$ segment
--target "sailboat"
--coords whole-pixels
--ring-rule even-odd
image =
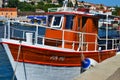
[[[108,35],[108,30],[106,30],[106,34],[105,38],[100,38],[98,35],[98,23],[100,16],[96,15],[97,14],[86,13],[79,11],[76,10],[72,8],[67,7],[67,0],[65,0],[64,5],[63,7],[58,9],[58,11],[54,12],[50,12],[43,14],[46,16],[47,20],[45,24],[32,24],[30,25],[34,25],[34,29],[32,31],[28,30],[19,29],[10,26],[10,22],[8,19],[7,26],[4,27],[4,37],[0,39],[0,42],[3,46],[6,51],[7,54],[13,68],[14,71],[13,80],[15,76],[18,80],[70,80],[80,73],[80,70],[82,66],[81,62],[85,60],[85,59],[89,59],[89,65],[83,67],[88,68],[96,64],[116,55],[118,48],[120,44],[120,40],[117,36],[117,38],[109,38]]]

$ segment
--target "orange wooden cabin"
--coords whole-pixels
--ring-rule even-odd
[[[52,16],[52,18],[50,20],[52,19],[52,21],[48,23],[50,23],[50,27],[54,28],[52,29],[48,28],[46,31],[45,37],[47,37],[45,44],[50,45],[62,47],[67,48],[71,48],[69,49],[73,48],[73,44],[74,45],[74,49],[77,50],[80,43],[81,42],[83,46],[81,46],[85,48],[84,49],[85,51],[87,46],[87,50],[95,50],[97,46],[97,44],[92,44],[93,41],[95,43],[97,41],[98,27],[98,18],[96,17],[91,16],[93,15],[88,15],[76,13],[72,12],[74,13],[64,12],[59,12],[55,15],[56,14],[52,13],[48,16]],[[50,40],[51,38],[56,39],[54,40]],[[63,44],[64,41],[64,46]],[[49,17],[48,18],[49,20]],[[58,19],[59,18],[61,19]]]

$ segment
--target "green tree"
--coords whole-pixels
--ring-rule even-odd
[[[11,7],[14,8],[18,6],[19,0],[8,0],[8,4],[7,7]]]
[[[31,12],[35,12],[36,9],[41,9],[45,11],[48,11],[48,8],[60,7],[60,5],[51,4],[51,0],[44,0],[40,2],[39,1],[37,5],[33,4],[35,3],[33,2],[30,4],[26,2],[19,2],[19,0],[9,0],[7,7],[13,7],[11,8],[15,7],[18,8],[19,11],[24,12],[28,11]],[[60,0],[58,1],[62,3],[63,1],[64,0]]]
[[[20,2],[18,6],[18,9],[23,12],[26,11],[34,12],[35,10],[35,6],[34,6],[31,4],[29,4],[25,2]]]
[[[51,0],[42,0],[48,3],[51,3]]]
[[[115,11],[112,12],[112,14],[118,16],[120,11],[120,7],[116,6],[115,7]]]
[[[58,0],[58,3],[61,5],[63,5],[63,1],[65,0]]]
[[[35,7],[38,9],[44,9],[44,2],[38,2],[38,5]]]
[[[52,8],[59,7],[59,5],[51,4],[45,4],[43,10],[45,10],[47,13],[48,9],[48,8]]]

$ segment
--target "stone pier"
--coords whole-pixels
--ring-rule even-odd
[[[74,78],[73,80],[120,80],[120,54],[117,54],[117,55],[102,62],[93,67],[92,67],[88,70]]]

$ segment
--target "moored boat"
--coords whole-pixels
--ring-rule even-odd
[[[10,26],[9,21],[8,22],[8,26],[5,27],[4,32],[4,38],[1,38],[0,41],[6,51],[13,68],[16,76],[17,80],[53,80],[53,78],[59,80],[69,80],[79,73],[80,73],[80,67],[82,66],[81,63],[83,59],[88,58],[93,61],[93,62],[98,63],[106,59],[116,55],[117,50],[119,45],[120,45],[120,41],[119,37],[109,38],[107,34],[108,32],[106,29],[106,35],[103,39],[98,36],[98,26],[99,16],[94,14],[86,13],[78,11],[70,8],[70,9],[66,7],[60,9],[56,12],[49,12],[44,14],[48,18],[45,25],[32,24],[28,23],[30,25],[34,25],[35,27],[32,31],[28,30],[18,29],[14,27]],[[65,71],[63,74],[60,74],[62,70]],[[47,71],[45,70],[49,67],[51,71],[48,70]],[[50,75],[51,73],[52,72],[57,75]],[[40,68],[44,66],[44,71]],[[66,74],[70,75],[69,78]],[[62,75],[59,78],[58,75]],[[90,66],[94,64],[91,63]]]

